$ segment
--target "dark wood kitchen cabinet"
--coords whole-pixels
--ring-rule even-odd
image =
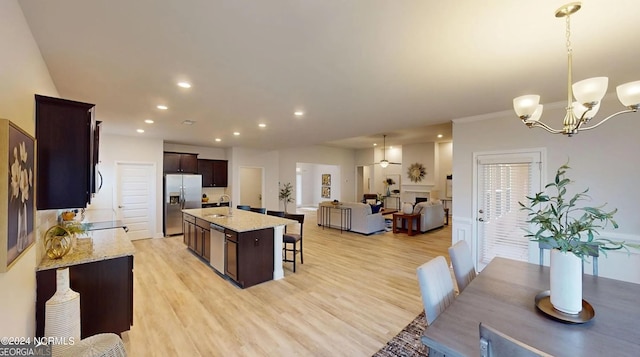
[[[202,175],[202,187],[228,187],[228,160],[216,160],[198,159],[198,173]]]
[[[185,213],[183,216],[183,232],[184,236],[183,241],[189,248],[199,256],[203,258],[207,261],[210,261],[211,247],[210,224],[209,222],[199,218],[194,217]]]
[[[70,288],[80,294],[81,324],[81,334],[82,338],[101,333],[115,333],[119,334],[130,329],[133,324],[133,255],[93,262],[69,266],[69,274]],[[45,321],[45,303],[52,297],[56,290],[56,269],[36,271],[37,288],[36,307],[36,335],[40,337],[44,335]]]
[[[95,105],[91,104],[57,98],[35,95],[35,111],[37,150],[36,191],[36,205],[38,210],[76,208],[85,208],[91,201],[92,194],[96,191],[95,175],[98,156],[96,140],[100,133],[96,131],[96,122],[94,113]]]
[[[164,173],[192,173],[194,174],[198,172],[198,163],[197,154],[188,153],[168,152],[164,152],[163,159],[163,169]]]
[[[258,230],[243,232],[237,232],[227,229],[225,231],[226,248],[225,257],[226,265],[225,270],[225,274],[235,281],[240,287],[245,288],[273,279],[274,259],[274,232],[273,228],[267,228]]]

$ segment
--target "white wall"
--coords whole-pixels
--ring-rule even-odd
[[[266,151],[243,148],[233,148],[228,151],[229,155],[229,184],[227,191],[230,195],[232,199],[232,203],[234,207],[242,202],[238,201],[240,197],[240,185],[236,184],[239,180],[241,167],[260,167],[264,169],[263,183],[264,187],[263,206],[269,210],[281,210],[278,198],[278,177],[279,157],[276,151]],[[294,176],[290,181],[295,187],[295,171]]]
[[[115,188],[116,176],[116,163],[151,163],[155,165],[156,191],[155,223],[151,233],[153,237],[162,237],[163,233],[162,221],[163,185],[163,142],[159,139],[149,139],[137,136],[124,136],[108,134],[101,134],[99,153],[99,169],[103,176],[103,185],[99,193],[97,193],[88,209],[105,209],[114,210],[114,199],[116,196]]]
[[[291,182],[295,188],[296,176],[296,163],[311,163],[323,165],[335,165],[339,167],[339,178],[334,179],[332,174],[332,191],[335,184],[340,186],[340,197],[335,197],[332,192],[332,198],[341,201],[352,201],[356,200],[355,193],[355,150],[338,148],[323,146],[311,146],[300,148],[291,148],[278,151],[279,159],[279,171],[278,176],[281,183]]]
[[[455,193],[453,204],[453,240],[475,238],[470,236],[472,224],[476,218],[472,210],[472,185],[473,153],[493,151],[545,147],[547,152],[547,162],[543,163],[543,185],[552,180],[558,167],[570,159],[568,177],[575,181],[574,190],[589,188],[593,206],[607,202],[607,207],[619,209],[615,217],[621,228],[614,231],[610,229],[600,232],[603,238],[640,242],[640,222],[637,218],[640,187],[637,183],[640,172],[637,155],[640,151],[640,141],[637,136],[640,131],[640,114],[636,113],[614,118],[596,129],[580,133],[571,138],[560,135],[552,135],[541,129],[527,129],[512,111],[483,116],[482,120],[454,120],[453,131],[455,144],[453,148],[453,189]],[[640,283],[640,255],[638,251],[630,255],[619,252],[609,253],[609,258],[600,256],[600,275]],[[559,128],[565,112],[561,105],[551,105],[559,109],[545,109],[542,121]],[[601,108],[598,118],[619,111],[622,107],[615,98],[607,97]]]
[[[8,119],[35,137],[34,104],[34,93],[52,96],[59,96],[37,46],[26,23],[21,9],[15,0],[1,0],[0,5],[0,74],[0,118]],[[35,268],[38,261],[39,250],[33,247],[25,252],[8,272],[0,274],[0,330],[0,336],[28,337],[35,334]],[[38,212],[34,229],[37,237],[47,228],[48,219],[53,215],[47,212]],[[1,165],[9,166],[4,157]],[[36,244],[42,241],[37,239]]]

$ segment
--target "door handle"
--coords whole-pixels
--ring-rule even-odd
[[[120,205],[118,205],[118,208],[124,208],[124,206]]]
[[[478,217],[478,221],[483,222],[484,222],[484,220],[481,216],[479,219]]]

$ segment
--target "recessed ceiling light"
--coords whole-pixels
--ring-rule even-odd
[[[437,136],[438,138],[442,138],[444,136],[442,134],[438,134]]]
[[[374,143],[373,146],[377,146],[377,143]]]
[[[264,123],[260,123],[258,126],[261,128],[265,128],[266,126],[266,124]]]
[[[140,133],[144,133],[144,130],[142,129],[137,129],[137,132]]]
[[[295,110],[294,115],[299,117],[300,116],[304,115],[304,112],[300,111],[296,111]]]
[[[187,82],[179,82],[176,84],[180,87],[185,88],[191,88],[191,84]]]
[[[153,124],[154,122],[154,121],[150,119],[146,119],[144,122],[148,124]]]
[[[233,132],[234,137],[235,136],[239,136],[240,134],[240,132]]]
[[[196,122],[192,120],[185,120],[181,123],[184,125],[192,125]]]
[[[215,138],[216,143],[217,142],[221,142],[222,140],[219,138]]]
[[[161,110],[166,110],[169,108],[165,105],[157,105],[157,108]]]

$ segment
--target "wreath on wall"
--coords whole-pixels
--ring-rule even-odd
[[[423,178],[424,178],[426,174],[426,171],[425,166],[419,163],[414,163],[409,166],[409,167],[407,171],[408,176],[411,181],[414,182],[421,182]]]

